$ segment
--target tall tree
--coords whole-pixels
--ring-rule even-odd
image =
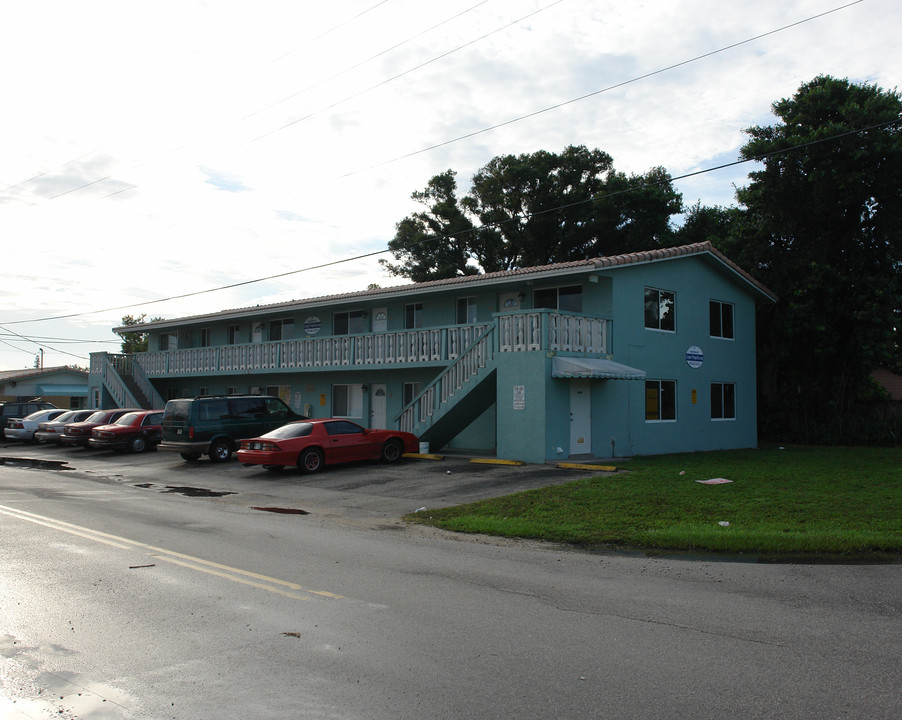
[[[411,197],[427,209],[406,217],[396,225],[396,235],[388,244],[399,264],[394,265],[385,260],[379,260],[392,274],[407,277],[416,282],[420,282],[444,278],[478,273],[478,269],[468,263],[470,257],[468,247],[471,235],[475,230],[473,224],[464,214],[457,200],[455,172],[450,169],[432,178],[424,191],[415,191]]]
[[[777,101],[772,108],[780,123],[746,129],[751,139],[741,150],[743,158],[760,158],[764,168],[750,173],[751,183],[736,194],[748,213],[741,232],[733,232],[726,252],[779,295],[779,303],[760,314],[759,325],[763,402],[768,422],[795,432],[802,439],[845,439],[868,384],[869,374],[876,365],[898,363],[898,326],[902,267],[902,100],[897,92],[822,75],[801,86],[792,98]]]
[[[121,347],[122,353],[133,353],[146,352],[148,347],[148,332],[137,331],[129,332],[127,331],[118,333],[122,340]],[[121,319],[122,326],[135,326],[143,324],[146,320],[146,314],[143,313],[139,316],[126,315]],[[149,321],[152,322],[163,319],[159,317],[155,317]]]
[[[491,272],[662,246],[670,243],[670,218],[682,210],[681,196],[674,189],[666,171],[656,167],[644,175],[627,176],[614,170],[610,154],[580,146],[569,146],[560,155],[541,150],[532,154],[497,156],[474,174],[470,190],[458,203],[452,170],[432,179],[424,193],[414,193],[413,198],[429,206],[428,213],[417,213],[399,222],[394,240],[389,244],[400,264],[382,263],[393,273],[415,279],[431,279],[478,271]]]

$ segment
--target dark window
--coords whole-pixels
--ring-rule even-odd
[[[547,288],[535,290],[533,294],[534,309],[545,308],[569,312],[582,312],[582,286],[567,286],[556,288]]]
[[[423,307],[422,303],[414,303],[405,306],[405,329],[414,329],[422,327],[422,315]]]
[[[644,295],[645,328],[669,331],[675,331],[675,292],[649,288],[645,288]]]
[[[476,297],[457,298],[457,305],[456,320],[457,324],[476,323]]]
[[[711,383],[711,419],[735,419],[736,415],[735,406],[735,384],[731,383]]]
[[[293,335],[293,331],[294,323],[293,319],[284,319],[280,320],[275,320],[270,322],[270,341],[274,341],[291,339]]]
[[[362,427],[354,423],[346,421],[333,421],[324,424],[328,435],[337,435],[360,434],[364,432]]]
[[[290,408],[281,400],[272,396],[271,398],[265,398],[265,408],[266,412],[270,417],[281,418],[287,418],[291,413]]]
[[[333,317],[333,335],[339,335],[358,334],[366,332],[365,321],[367,315],[366,311],[360,310],[347,312],[335,313]]]
[[[733,304],[713,300],[709,302],[710,328],[710,336],[730,339],[734,339],[733,310]]]
[[[201,347],[209,347],[211,344],[211,332],[209,328],[203,328],[201,331]]]
[[[646,421],[660,421],[675,420],[675,409],[676,403],[675,396],[675,381],[646,381],[645,385],[646,401]]]
[[[228,326],[228,344],[233,345],[238,344],[239,340],[239,325],[233,324]]]
[[[260,419],[265,417],[267,412],[264,398],[260,397],[248,397],[244,398],[230,399],[229,404],[230,414],[237,419]]]
[[[417,382],[406,382],[403,384],[402,401],[402,406],[405,407],[420,393],[421,387],[421,383]]]
[[[227,400],[223,399],[217,399],[201,402],[198,415],[200,420],[219,420],[227,418],[230,414]],[[185,418],[187,421],[187,413]]]

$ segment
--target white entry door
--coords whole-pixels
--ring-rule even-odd
[[[590,380],[570,380],[570,455],[588,454],[592,453],[591,444],[591,409]]]
[[[377,308],[372,311],[373,314],[372,319],[372,332],[377,333],[382,333],[387,332],[387,308]]]
[[[370,428],[386,428],[386,386],[383,384],[373,384],[371,388],[370,417]]]

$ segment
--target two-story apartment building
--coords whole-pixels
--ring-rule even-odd
[[[335,295],[151,322],[115,331],[141,330],[149,333],[149,351],[129,356],[93,353],[90,378],[94,406],[159,406],[174,397],[250,392],[279,395],[298,412],[314,417],[348,417],[370,427],[397,427],[414,432],[434,450],[457,447],[535,463],[584,456],[609,457],[756,446],[755,306],[774,299],[773,294],[706,242],[693,245]]]

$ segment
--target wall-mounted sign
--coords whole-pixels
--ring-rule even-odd
[[[304,322],[304,326],[305,332],[309,335],[315,335],[320,331],[321,327],[321,323],[320,319],[316,316],[309,316]]]
[[[525,410],[525,386],[521,385],[513,386],[513,410]]]
[[[701,367],[704,361],[704,356],[702,350],[697,346],[690,346],[686,352],[686,361],[689,366],[694,369]]]

